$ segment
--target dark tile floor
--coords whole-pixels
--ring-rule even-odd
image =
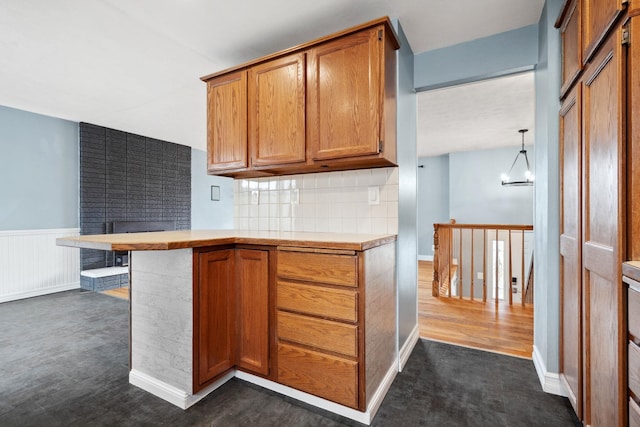
[[[232,380],[191,408],[184,411],[128,383],[128,302],[93,292],[71,291],[36,298],[0,304],[0,426],[331,426],[354,426],[359,424],[237,379]],[[421,340],[413,352],[404,371],[398,375],[373,422],[374,426],[579,426],[566,399],[542,392],[532,362],[525,360]]]

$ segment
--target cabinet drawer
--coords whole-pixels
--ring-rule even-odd
[[[328,254],[320,253],[285,251],[278,251],[277,271],[278,277],[307,281],[355,287],[357,286],[357,259],[355,255]]]
[[[628,388],[636,397],[640,397],[640,348],[631,342],[629,342],[628,351]]]
[[[354,408],[358,407],[358,371],[356,362],[329,355],[284,344],[278,344],[278,382],[317,396]]]
[[[353,357],[357,357],[357,327],[353,325],[284,312],[278,310],[277,317],[277,334],[278,338],[304,345]]]
[[[278,281],[277,286],[277,308],[328,318],[353,322],[357,322],[357,311],[356,292],[348,289],[339,289],[320,286],[300,284],[283,281]]]
[[[639,284],[635,281],[625,277],[623,280],[629,284],[628,293],[628,331],[636,340],[640,340],[640,293],[632,287]]]
[[[629,427],[640,427],[640,407],[636,404],[634,400],[630,398],[629,401]]]

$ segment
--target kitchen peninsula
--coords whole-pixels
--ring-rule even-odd
[[[234,376],[363,423],[370,423],[398,370],[396,347],[396,235],[386,235],[224,230],[185,230],[165,232],[93,235],[57,239],[57,245],[104,250],[130,251],[130,383],[185,409],[189,407]]]

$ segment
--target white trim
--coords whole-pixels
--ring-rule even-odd
[[[390,367],[377,390],[375,391],[373,395],[369,401],[367,408],[367,413],[369,413],[370,422],[366,424],[369,424],[373,420],[379,409],[395,378],[398,372],[397,368],[395,361]]]
[[[18,300],[40,296],[54,293],[77,289],[80,289],[80,281],[67,284],[29,291],[23,292],[18,292],[6,295],[0,295],[0,303]]]
[[[568,397],[561,383],[559,374],[547,372],[547,370],[539,350],[534,344],[532,356],[532,359],[542,387],[544,392],[565,397]]]
[[[235,373],[233,370],[229,372],[221,378],[212,384],[197,393],[192,395],[176,387],[159,380],[139,371],[132,369],[129,373],[129,382],[134,385],[184,410],[193,405],[234,377]]]
[[[432,255],[418,255],[418,261],[431,261],[432,263],[434,256]]]
[[[364,424],[369,425],[373,419],[394,379],[396,374],[396,363],[395,360],[370,401],[366,412],[362,412],[296,389],[238,370],[235,375],[238,379],[243,380],[314,406],[356,421]]]
[[[401,348],[399,352],[398,363],[398,371],[401,372],[406,364],[413,350],[419,339],[419,326],[417,323],[414,328],[405,342]]]
[[[14,236],[22,235],[20,236],[29,235],[34,235],[57,234],[76,233],[80,233],[80,228],[60,228],[58,229],[43,229],[21,230],[0,230],[0,236]]]

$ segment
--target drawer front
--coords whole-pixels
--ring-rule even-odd
[[[278,344],[278,382],[317,396],[354,408],[358,408],[358,364],[353,361],[285,344]]]
[[[277,308],[327,318],[352,322],[357,322],[357,303],[356,292],[348,289],[339,289],[319,286],[300,284],[283,281],[278,281],[277,286]]]
[[[628,357],[628,387],[633,393],[637,398],[640,398],[640,348],[631,342],[629,342]]]
[[[357,357],[357,327],[353,325],[284,312],[278,310],[277,317],[277,335],[279,339],[285,340],[324,350],[342,354],[346,356]]]
[[[640,427],[640,408],[635,402],[633,399],[629,399],[629,427]]]
[[[636,291],[631,287],[629,287],[628,292],[628,329],[629,333],[633,335],[636,340],[640,340],[640,292]]]
[[[303,252],[279,251],[277,258],[277,273],[279,277],[307,281],[346,286],[357,287],[357,257],[353,255],[328,254]]]

